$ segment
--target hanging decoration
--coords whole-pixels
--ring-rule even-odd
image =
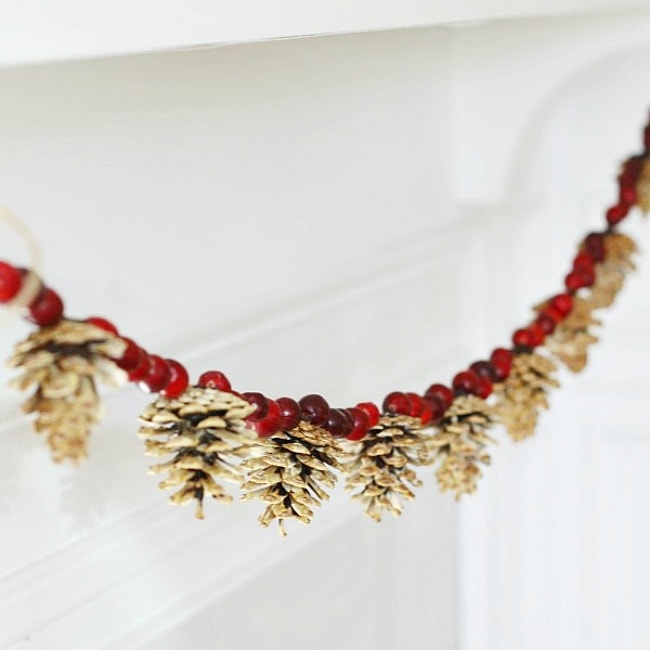
[[[64,316],[64,303],[55,291],[40,281],[36,273],[0,261],[0,303],[19,309],[38,328],[17,346],[8,364],[19,372],[12,384],[20,390],[32,390],[23,407],[37,432],[44,433],[54,461],[80,461],[86,457],[90,430],[104,411],[97,389],[98,381],[116,385],[125,379],[158,396],[144,411],[139,432],[147,454],[161,460],[150,468],[153,474],[164,475],[159,488],[175,490],[169,500],[175,504],[195,503],[197,518],[203,518],[204,497],[228,503],[233,498],[222,484],[224,480],[239,485],[243,500],[259,500],[265,505],[259,520],[265,527],[277,521],[282,535],[286,519],[310,524],[316,507],[327,499],[340,474],[369,517],[379,521],[386,512],[397,516],[422,483],[415,469],[432,464],[441,491],[452,491],[457,499],[476,490],[483,466],[489,464],[493,427],[500,423],[515,442],[533,435],[541,411],[549,406],[549,390],[557,387],[556,360],[575,373],[583,369],[600,323],[594,312],[610,306],[634,267],[635,242],[617,229],[634,207],[650,212],[650,123],[644,130],[644,151],[625,160],[618,178],[619,200],[606,211],[606,228],[587,234],[580,243],[562,291],[537,305],[533,320],[513,333],[511,346],[494,348],[488,359],[476,361],[453,377],[450,385],[435,383],[422,393],[394,391],[388,394],[380,407],[369,401],[347,408],[332,408],[322,396],[310,394],[297,401],[289,397],[271,399],[258,392],[237,392],[222,371],[208,370],[193,385],[183,364],[148,352],[103,317],[74,320]]]

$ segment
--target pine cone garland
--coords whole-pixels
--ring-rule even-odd
[[[247,472],[242,499],[247,500],[258,499],[268,504],[258,520],[266,528],[277,518],[281,535],[285,536],[284,519],[294,519],[309,525],[314,514],[313,509],[330,496],[324,488],[334,488],[338,476],[331,470],[339,468],[344,452],[338,441],[325,430],[301,420],[296,428],[286,431],[281,431],[268,438],[258,440],[253,450],[254,457],[249,458],[241,465]]]
[[[507,380],[500,384],[496,384],[494,388],[498,400],[495,409],[500,420],[513,440],[520,441],[533,434],[535,430],[540,409],[547,409],[549,405],[547,400],[549,388],[559,386],[558,382],[552,375],[557,369],[556,365],[548,358],[536,353],[532,352],[514,355],[510,374]]]
[[[650,157],[647,156],[641,167],[640,173],[636,185],[636,191],[637,197],[636,204],[642,211],[646,213],[650,211]]]
[[[430,436],[424,433],[419,419],[405,416],[384,415],[377,426],[370,430],[359,443],[354,459],[346,464],[342,470],[348,475],[345,488],[347,492],[362,489],[351,497],[365,505],[365,514],[378,522],[386,511],[398,517],[402,511],[401,499],[412,500],[415,496],[409,486],[419,487],[422,483],[410,465],[424,465],[429,458],[428,440]]]
[[[219,501],[229,502],[233,499],[216,480],[222,479],[241,483],[244,475],[237,463],[239,458],[247,455],[256,438],[254,433],[246,429],[244,420],[256,408],[236,395],[209,388],[191,387],[176,399],[160,398],[146,407],[140,419],[142,423],[139,434],[145,441],[145,451],[147,455],[159,457],[174,455],[169,461],[154,465],[149,469],[152,474],[167,473],[167,477],[159,485],[160,489],[179,488],[170,498],[171,504],[183,504],[192,500],[196,500],[196,518],[203,519],[203,498],[208,495]]]
[[[478,463],[488,465],[491,459],[485,451],[487,444],[496,442],[486,432],[491,428],[494,422],[493,410],[483,399],[469,395],[462,395],[455,398],[438,427],[439,431],[431,437],[428,444],[434,454],[434,461],[443,460],[435,473],[441,492],[453,491],[457,501],[464,494],[470,494],[476,491],[478,479],[482,476]]]
[[[596,267],[596,276],[594,284],[590,290],[590,295],[588,299],[593,309],[609,307],[613,303],[616,296],[623,286],[627,273],[636,269],[633,258],[638,249],[635,242],[629,237],[620,233],[608,233],[604,238],[605,255],[604,260]]]
[[[22,374],[11,385],[23,391],[35,385],[35,391],[22,407],[25,412],[37,414],[33,424],[36,432],[45,434],[54,462],[60,462],[66,459],[77,462],[87,458],[87,445],[91,427],[101,419],[103,409],[96,387],[96,377],[100,378],[107,383],[115,384],[123,374],[109,357],[118,358],[123,353],[125,345],[122,340],[103,330],[87,323],[68,320],[62,320],[55,325],[42,328],[32,333],[27,339],[16,346],[8,365],[22,370]]]

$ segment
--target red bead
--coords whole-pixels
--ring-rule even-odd
[[[0,303],[6,303],[12,300],[19,292],[22,286],[22,275],[18,269],[8,263],[0,262]]]
[[[495,377],[495,382],[501,382],[508,378],[510,374],[511,370],[511,361],[503,358],[499,358],[492,361],[494,369]]]
[[[329,412],[327,420],[324,427],[333,437],[346,437],[352,432],[353,426],[353,420],[351,415],[346,410],[337,408],[332,408]]]
[[[375,427],[379,422],[381,415],[379,408],[373,403],[369,402],[365,402],[357,404],[356,408],[358,408],[365,412],[368,417],[369,427]]]
[[[288,431],[296,427],[299,423],[301,414],[300,407],[296,401],[288,397],[282,397],[276,400],[276,402],[279,408],[281,416],[281,430]]]
[[[310,394],[303,397],[299,402],[301,410],[302,418],[309,422],[315,426],[323,426],[327,421],[330,408],[328,403],[321,395],[315,394]]]
[[[544,333],[546,335],[552,334],[555,329],[557,323],[555,319],[545,311],[539,314],[535,322],[541,329]]]
[[[139,346],[131,339],[122,337],[122,341],[126,343],[126,347],[121,357],[115,360],[117,366],[126,371],[134,370],[142,361],[143,352]]]
[[[143,348],[138,348],[138,363],[135,368],[129,371],[128,376],[129,381],[134,382],[138,382],[144,380],[147,376],[151,367],[150,357]]]
[[[159,393],[165,398],[173,399],[178,397],[185,392],[189,384],[189,376],[187,371],[184,366],[177,361],[172,359],[165,359],[170,370],[170,378],[166,387]]]
[[[573,263],[573,269],[576,271],[585,270],[589,270],[593,271],[594,265],[594,261],[590,254],[585,251],[580,251],[575,257]]]
[[[253,419],[250,415],[246,420],[247,424],[261,437],[269,437],[281,430],[282,417],[279,406],[274,400],[266,400],[267,414],[261,419]]]
[[[206,388],[218,390],[225,392],[232,392],[230,382],[223,372],[219,371],[206,371],[199,377],[198,386],[202,388]]]
[[[158,393],[167,387],[171,379],[171,369],[165,360],[161,357],[157,355],[149,355],[150,369],[144,378],[138,384],[141,389],[153,393]]]
[[[543,344],[545,337],[545,333],[541,327],[538,324],[534,323],[527,328],[531,334],[532,339],[531,342],[531,347],[536,347]]]
[[[625,204],[617,204],[607,210],[606,215],[606,219],[609,225],[613,226],[619,223],[627,216],[630,206]]]
[[[412,417],[417,417],[421,416],[423,408],[423,403],[422,399],[418,394],[411,392],[407,392],[406,395],[409,401],[410,405],[410,410],[409,415]]]
[[[573,298],[570,294],[564,293],[563,294],[559,294],[550,299],[549,303],[549,307],[555,310],[563,316],[563,317],[567,315],[571,312],[573,305]]]
[[[540,313],[549,317],[554,321],[555,325],[562,321],[565,315],[561,313],[557,310],[551,307],[547,307]]]
[[[644,147],[646,151],[650,150],[650,125],[648,125],[644,130]]]
[[[44,287],[29,308],[28,320],[40,326],[46,326],[55,324],[60,321],[63,316],[64,308],[62,300],[56,292],[50,288]]]
[[[473,394],[478,384],[478,378],[476,374],[470,371],[463,371],[456,374],[452,382],[452,387],[456,392],[464,394]]]
[[[103,318],[99,317],[88,317],[85,322],[96,327],[112,334],[118,337],[118,331],[116,327],[109,321]]]
[[[430,422],[434,423],[439,422],[443,418],[445,413],[449,406],[441,397],[432,394],[424,398],[431,411]],[[452,400],[453,402],[453,395]]]
[[[492,383],[487,377],[478,376],[477,381],[477,385],[474,391],[474,395],[483,399],[487,399],[492,392],[493,388]]]
[[[451,389],[444,385],[440,384],[433,384],[425,391],[425,397],[435,397],[440,399],[445,406],[445,410],[450,407],[454,399],[454,395]]]
[[[639,177],[644,160],[644,156],[634,156],[623,162],[621,174],[618,176],[620,184],[635,185]]]
[[[591,233],[584,239],[584,248],[591,256],[594,262],[601,262],[605,256],[605,247],[604,249],[605,238],[602,233]]]
[[[495,379],[494,373],[494,369],[491,362],[482,360],[474,362],[470,365],[469,370],[473,372],[480,377],[484,377],[492,381]]]
[[[624,205],[631,206],[635,204],[637,199],[637,194],[635,186],[625,186],[621,185],[619,192],[619,203]]]
[[[494,364],[495,361],[503,361],[508,363],[512,362],[513,355],[511,350],[504,348],[497,348],[492,351],[490,358],[490,361]]]
[[[431,420],[433,416],[433,410],[431,405],[427,399],[422,398],[422,410],[420,414],[420,421],[422,425],[428,424]]]
[[[384,412],[394,414],[409,415],[411,411],[411,404],[408,397],[404,392],[392,392],[387,395],[384,400],[382,406]]]
[[[528,328],[522,328],[515,331],[512,338],[514,344],[518,347],[533,348],[533,335]]]
[[[262,394],[258,392],[246,392],[241,395],[249,404],[256,406],[256,410],[252,414],[248,416],[247,420],[258,421],[266,417],[269,407],[269,400]]]
[[[575,293],[581,288],[591,286],[595,280],[595,275],[593,270],[585,270],[573,271],[566,276],[565,281],[565,285],[570,292]]]
[[[370,429],[370,420],[367,412],[358,407],[354,407],[346,409],[352,417],[353,425],[352,430],[347,436],[348,440],[356,441],[362,439]],[[379,412],[377,408],[377,414],[379,418]]]

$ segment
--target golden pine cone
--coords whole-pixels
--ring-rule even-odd
[[[235,395],[215,389],[196,387],[189,388],[177,398],[172,399],[160,398],[148,405],[140,418],[142,425],[138,433],[145,441],[145,451],[147,455],[159,457],[174,455],[169,461],[154,465],[149,469],[152,474],[167,473],[167,478],[159,484],[160,489],[179,488],[169,499],[172,504],[183,504],[192,500],[196,500],[196,518],[203,518],[203,498],[208,495],[221,502],[229,502],[233,499],[216,480],[223,479],[241,483],[244,476],[236,460],[247,455],[256,438],[254,433],[246,429],[244,419],[254,411],[255,407]]]
[[[380,521],[383,513],[388,512],[396,516],[400,515],[402,511],[401,499],[412,500],[415,496],[407,484],[417,488],[422,484],[411,466],[425,464],[429,459],[428,436],[422,432],[422,426],[419,419],[405,416],[384,415],[377,426],[370,430],[363,439],[359,441],[354,458],[343,466],[343,470],[347,475],[345,490],[351,491],[361,488],[352,498],[362,503],[365,507],[365,514],[376,521]]]
[[[613,303],[616,296],[623,286],[627,273],[636,269],[633,257],[638,250],[635,242],[628,236],[621,233],[614,232],[606,234],[604,241],[605,255],[603,260],[596,268],[595,281],[590,290],[588,301],[594,309],[608,307]]]
[[[294,429],[279,432],[268,438],[259,439],[252,451],[253,456],[243,462],[242,466],[247,472],[246,479],[242,487],[244,500],[258,499],[267,504],[259,519],[262,526],[268,527],[274,520],[278,521],[280,534],[285,535],[284,520],[293,519],[309,525],[314,514],[314,508],[330,497],[324,488],[334,488],[338,476],[331,469],[338,469],[344,452],[339,443],[326,430],[312,425],[302,420]]]
[[[636,203],[641,210],[646,213],[650,211],[650,157],[646,156],[645,160],[642,165],[638,180],[636,184],[636,190],[637,198]]]
[[[59,462],[66,459],[78,462],[87,457],[87,446],[91,427],[101,419],[103,408],[95,386],[97,377],[108,383],[115,384],[123,374],[110,358],[118,358],[123,354],[125,343],[110,333],[88,323],[69,320],[62,320],[57,324],[39,329],[16,346],[9,365],[22,371],[21,375],[11,382],[13,386],[23,391],[35,385],[35,391],[22,407],[25,412],[37,414],[33,424],[38,433],[44,432],[54,461]]]

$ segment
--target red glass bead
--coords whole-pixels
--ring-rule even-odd
[[[410,405],[410,410],[409,415],[412,417],[418,417],[422,414],[423,404],[422,397],[415,393],[411,392],[407,392],[406,395],[409,401]]]
[[[173,399],[178,397],[185,392],[189,384],[189,376],[187,371],[184,366],[177,361],[172,359],[166,359],[166,361],[170,371],[170,378],[167,386],[159,393],[166,398]]]
[[[555,329],[557,323],[555,319],[545,311],[542,311],[538,316],[535,322],[541,329],[545,335],[551,334]]]
[[[135,368],[129,371],[128,376],[129,381],[134,382],[138,382],[144,380],[148,374],[151,366],[150,357],[144,349],[138,347],[138,363]]]
[[[445,406],[445,410],[450,407],[454,399],[454,394],[450,388],[441,384],[433,384],[425,391],[425,397],[432,397],[439,398]]]
[[[116,365],[126,371],[134,370],[142,361],[143,352],[139,346],[131,339],[122,337],[122,341],[126,343],[126,347],[121,357],[115,360]]]
[[[499,358],[492,361],[493,366],[495,375],[495,382],[501,382],[508,378],[510,374],[511,370],[511,361],[504,358]]]
[[[426,398],[422,398],[422,409],[420,415],[420,421],[422,425],[428,424],[431,420],[433,415],[433,411],[432,407],[430,403]]]
[[[565,316],[557,310],[552,307],[546,307],[541,313],[549,317],[554,321],[555,325],[562,321]]]
[[[383,411],[386,413],[409,415],[411,411],[411,404],[406,394],[402,392],[395,391],[388,394],[385,398],[382,405]]]
[[[231,383],[223,372],[219,371],[207,371],[202,373],[198,381],[198,387],[207,388],[218,390],[225,392],[231,392]]]
[[[149,358],[150,365],[149,370],[144,378],[138,384],[140,388],[146,392],[157,393],[161,392],[168,385],[171,378],[171,370],[165,359],[157,355],[150,355]]]
[[[453,379],[452,384],[453,389],[458,393],[467,394],[473,394],[478,384],[478,378],[476,374],[470,371],[463,371],[456,374]]]
[[[531,346],[536,347],[543,344],[546,335],[542,328],[538,324],[534,323],[527,328],[531,334]]]
[[[473,372],[480,377],[484,377],[492,381],[495,379],[494,373],[494,369],[491,362],[482,360],[474,362],[470,365],[469,370]]]
[[[528,328],[522,328],[515,331],[512,337],[513,342],[517,347],[532,348],[533,346],[533,335]]]
[[[250,404],[256,406],[256,410],[252,414],[247,417],[247,420],[254,421],[259,421],[266,417],[269,407],[269,400],[262,394],[258,392],[243,392],[242,397]]]
[[[301,398],[299,402],[301,410],[302,418],[309,422],[315,426],[323,426],[327,421],[330,408],[328,403],[321,395],[315,394],[310,394]]]
[[[512,362],[513,355],[511,350],[504,348],[497,348],[492,351],[490,358],[490,361],[494,364],[495,361],[503,361],[508,363]]]
[[[29,311],[28,320],[40,326],[46,326],[55,324],[60,321],[63,316],[64,308],[63,302],[57,293],[49,287],[44,287],[39,294],[29,307]]]
[[[565,293],[559,294],[550,299],[549,303],[549,307],[553,308],[564,317],[570,313],[572,309],[573,305],[573,298],[570,294]]]
[[[346,437],[352,432],[353,424],[352,416],[343,409],[335,408],[329,410],[329,412],[327,420],[324,427],[333,437]]]
[[[595,278],[593,270],[584,269],[579,271],[573,271],[566,276],[565,281],[565,285],[569,291],[574,293],[581,288],[587,287],[593,285]]]
[[[368,402],[364,402],[357,404],[356,408],[358,408],[365,412],[368,417],[369,423],[369,427],[375,427],[379,422],[381,414],[379,409],[374,403]]]
[[[622,166],[622,170],[619,176],[619,182],[623,184],[632,185],[636,184],[640,174],[644,159],[644,156],[633,156],[625,161]]]
[[[445,413],[449,406],[441,397],[432,394],[424,398],[431,411],[430,422],[434,423],[439,422],[443,418]]]
[[[606,215],[606,219],[609,225],[613,226],[619,223],[627,216],[629,209],[630,205],[620,204],[613,206],[607,210]]]
[[[362,439],[370,429],[370,420],[367,412],[358,407],[354,407],[346,409],[351,414],[353,425],[351,432],[347,436],[348,439],[354,441]],[[379,414],[378,408],[377,413]]]
[[[576,271],[585,270],[585,269],[593,271],[594,265],[594,261],[590,254],[585,251],[580,251],[575,257],[573,263],[573,269]]]
[[[487,377],[478,376],[477,381],[476,387],[473,394],[482,399],[487,399],[492,392],[493,388],[492,383]]]
[[[266,402],[267,414],[261,419],[254,419],[250,415],[246,420],[247,424],[261,437],[269,437],[281,430],[282,417],[279,406],[275,401],[268,399]]]
[[[109,321],[103,318],[99,317],[90,317],[85,320],[86,324],[87,323],[112,334],[118,337],[118,331],[116,327]]]
[[[602,233],[591,233],[584,239],[584,248],[591,256],[594,262],[601,262],[605,256],[605,247],[604,249],[605,238]]]
[[[16,267],[4,262],[0,262],[0,303],[6,303],[12,300],[19,292],[22,286],[22,275]]]
[[[299,423],[301,414],[300,407],[296,401],[288,397],[282,397],[276,400],[276,402],[279,408],[281,416],[281,430],[288,431],[296,427]]]
[[[644,130],[644,147],[646,151],[650,150],[650,125],[648,125]]]
[[[636,188],[633,186],[621,185],[619,192],[619,203],[624,205],[631,206],[635,204],[637,199],[637,195]]]

